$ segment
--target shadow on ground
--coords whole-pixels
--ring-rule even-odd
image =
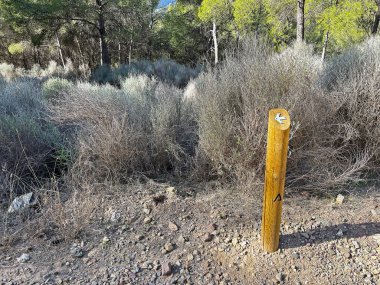
[[[308,243],[313,244],[318,244],[329,241],[336,240],[344,238],[357,238],[374,235],[380,233],[380,223],[376,222],[371,222],[369,223],[351,224],[345,223],[338,225],[330,226],[319,229],[315,229],[313,235],[315,238],[314,240],[306,239],[302,237],[300,232],[298,232],[281,236],[281,243],[280,247],[284,249],[295,248],[303,246]],[[341,230],[342,235],[337,234]]]

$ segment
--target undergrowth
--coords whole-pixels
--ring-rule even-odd
[[[374,38],[352,48],[322,64],[319,57],[314,56],[311,48],[305,45],[296,45],[279,54],[271,52],[268,48],[253,41],[246,42],[237,55],[230,55],[218,66],[204,71],[196,78],[198,71],[187,69],[173,63],[153,63],[145,62],[94,74],[93,80],[101,83],[72,82],[62,78],[41,79],[42,71],[35,69],[40,78],[18,77],[12,66],[0,65],[0,71],[6,79],[0,78],[0,163],[1,201],[8,206],[12,197],[31,190],[39,194],[46,218],[56,212],[54,225],[62,230],[74,227],[77,234],[83,226],[80,221],[90,221],[92,210],[96,207],[93,200],[86,202],[96,185],[108,185],[126,183],[137,176],[157,179],[168,176],[196,181],[205,181],[213,179],[246,185],[263,180],[268,111],[272,108],[284,108],[288,110],[292,121],[287,174],[287,188],[330,194],[367,181],[373,175],[378,175],[380,158],[380,37]],[[55,73],[57,67],[52,63],[50,67]],[[72,208],[62,206],[69,201]],[[78,219],[72,217],[70,213],[77,213]]]

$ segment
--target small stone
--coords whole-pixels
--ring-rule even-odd
[[[237,245],[239,241],[237,237],[234,237],[232,240],[232,242],[233,246],[237,246]]]
[[[104,238],[103,236],[102,243],[103,244],[108,244],[110,241],[109,237],[105,236]]]
[[[376,210],[372,209],[374,210],[371,210],[371,214],[374,216],[378,215],[377,214]]]
[[[167,187],[169,188],[165,188],[167,189],[165,190],[168,197],[170,198],[174,198],[176,196],[177,192],[175,188],[176,187]]]
[[[203,237],[203,241],[208,242],[209,242],[213,239],[213,235],[209,233],[206,233]]]
[[[309,234],[305,232],[301,232],[300,235],[305,238],[308,239],[310,238],[310,235]]]
[[[229,237],[228,237],[223,241],[226,243],[230,243],[231,242],[231,238]]]
[[[151,209],[147,208],[144,208],[143,211],[146,215],[149,215],[151,213]]]
[[[136,238],[136,240],[140,241],[144,239],[146,237],[143,235],[137,235]]]
[[[218,218],[225,220],[223,219],[227,219],[228,215],[226,212],[219,212],[218,216],[220,217]]]
[[[70,249],[70,251],[71,255],[75,257],[80,258],[84,256],[84,253],[82,249],[79,245],[75,244],[73,244],[73,245]]]
[[[18,256],[17,261],[23,263],[29,261],[31,258],[29,254],[23,253],[25,254],[22,254],[19,258]]]
[[[216,230],[217,229],[217,225],[213,223],[211,225],[210,223],[207,227],[207,230],[208,232],[212,232]]]
[[[153,260],[153,268],[156,270],[158,270],[160,266],[160,261],[159,260],[155,260],[154,262]]]
[[[360,247],[359,243],[357,241],[353,240],[352,243],[355,249],[359,249]]]
[[[207,260],[203,262],[202,261],[202,265],[201,263],[203,270],[205,270],[206,272],[210,271],[208,270],[211,265],[211,262]]]
[[[300,254],[297,252],[295,253],[293,253],[292,256],[294,259],[299,259],[300,258]]]
[[[115,211],[111,209],[109,209],[108,213],[107,213],[109,217],[109,221],[113,223],[116,223],[120,221],[121,219],[121,213],[117,211]]]
[[[248,243],[249,242],[245,240],[241,242],[240,245],[243,249],[247,247]]]
[[[11,204],[8,210],[8,213],[12,213],[17,212],[25,208],[33,206],[37,204],[38,203],[37,196],[33,193],[31,192],[15,198]]]
[[[192,261],[194,258],[195,257],[191,254],[189,254],[188,256],[187,254],[187,259],[188,261]]]
[[[171,222],[169,222],[168,226],[171,231],[178,231],[178,227],[175,223]]]
[[[146,217],[144,220],[144,224],[148,224],[152,222],[152,217],[148,216],[150,217]]]
[[[336,235],[339,237],[342,237],[343,236],[343,232],[340,228]]]
[[[168,253],[174,250],[175,247],[174,246],[172,243],[169,242],[164,245],[164,250],[165,248],[166,253]]]
[[[182,235],[180,236],[179,236],[177,240],[179,244],[184,244],[186,240]]]
[[[345,198],[342,194],[338,194],[336,198],[336,204],[341,205],[343,202]]]
[[[276,280],[280,282],[284,281],[285,277],[285,275],[284,274],[280,272],[281,273],[276,274],[276,277],[275,275]]]
[[[373,236],[373,238],[378,244],[380,247],[380,234],[377,234]]]
[[[164,276],[168,276],[172,274],[172,266],[170,262],[165,262],[161,264],[161,269],[163,277]]]

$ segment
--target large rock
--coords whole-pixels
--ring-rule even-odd
[[[28,207],[36,205],[38,202],[38,200],[35,194],[31,192],[15,198],[11,204],[8,210],[8,213],[20,212],[19,211]]]

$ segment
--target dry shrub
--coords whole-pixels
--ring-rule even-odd
[[[193,68],[179,64],[174,61],[168,60],[159,60],[154,62],[147,60],[140,60],[127,65],[122,65],[117,68],[111,68],[107,66],[101,66],[95,70],[91,77],[91,80],[100,84],[110,84],[120,86],[126,78],[140,75],[144,75],[149,77],[153,77],[166,84],[183,88],[191,79],[196,78],[200,71],[200,68]]]
[[[313,56],[310,48],[302,45],[290,48],[280,54],[274,54],[255,42],[246,43],[238,57],[228,57],[224,63],[214,71],[202,74],[197,82],[199,96],[196,103],[199,128],[199,157],[203,162],[208,160],[209,174],[238,180],[255,177],[262,178],[265,155],[267,116],[269,109],[281,107],[289,110],[292,121],[290,148],[290,156],[288,162],[288,183],[294,187],[322,191],[360,180],[366,171],[374,166],[380,145],[378,137],[379,129],[379,39],[377,38],[341,56],[324,68],[319,59]],[[353,52],[361,55],[358,65],[357,56],[352,56]],[[351,65],[346,62],[349,58],[353,60]],[[344,62],[344,67],[340,66],[340,62]]]
[[[53,77],[44,82],[42,86],[42,92],[45,100],[51,101],[53,103],[60,95],[60,94],[69,92],[70,88],[74,85],[71,82],[65,79]]]
[[[43,238],[54,243],[58,243],[65,240],[75,239],[88,229],[89,226],[99,220],[105,206],[105,193],[111,189],[110,185],[104,184],[95,186],[84,181],[78,181],[71,179],[74,177],[65,177],[65,179],[56,180],[56,179],[47,180],[30,190],[37,196],[38,205],[30,208],[26,208],[13,213],[7,213],[7,207],[0,207],[0,246],[10,246],[21,238],[29,240],[36,238]],[[62,182],[66,182],[63,191]]]
[[[167,173],[171,171],[179,173],[188,165],[190,158],[187,139],[191,133],[191,121],[188,120],[189,112],[184,105],[179,89],[165,85],[145,76],[126,78],[120,90],[108,85],[104,86],[85,84],[79,84],[68,93],[62,94],[51,108],[52,118],[63,126],[74,126],[79,130],[76,161],[73,167],[73,173],[79,173],[84,177],[91,177],[99,181],[127,178],[130,174],[158,175]]]
[[[10,80],[16,77],[16,75],[15,68],[13,64],[4,63],[0,63],[0,76],[4,78],[9,81]]]
[[[43,100],[39,81],[26,78],[22,78],[6,83],[0,83],[0,166],[7,172],[12,174],[18,181],[17,183],[20,189],[27,187],[31,182],[37,178],[46,177],[58,168],[59,161],[58,154],[65,152],[66,147],[63,138],[57,129],[49,120],[46,114],[46,109]]]
[[[95,186],[82,181],[81,184],[75,184],[76,181],[69,181],[66,187],[66,192],[59,191],[59,186],[56,181],[52,181],[48,186],[40,189],[38,191],[42,207],[37,219],[34,221],[36,224],[35,229],[37,228],[41,231],[50,231],[50,234],[65,239],[75,239],[93,223],[102,211],[104,195],[104,190],[109,185],[101,185],[103,191],[98,191]]]
[[[273,55],[264,46],[254,42],[246,42],[238,58],[228,57],[221,67],[217,71],[202,74],[197,83],[199,95],[197,102],[198,120],[199,125],[200,149],[209,159],[213,169],[216,174],[237,176],[247,171],[260,174],[264,164],[267,116],[268,110],[275,107],[281,107],[289,109],[294,121],[308,111],[301,108],[306,105],[314,104],[314,97],[311,91],[310,84],[318,75],[319,69],[310,53],[307,47],[296,47],[279,55]],[[313,122],[308,114],[305,128]]]
[[[323,129],[326,133],[322,146],[327,146],[331,151],[325,155],[330,158],[330,168],[337,171],[330,171],[335,175],[325,178],[325,183],[332,183],[336,180],[341,184],[354,180],[360,180],[364,178],[363,174],[370,174],[378,170],[380,154],[380,43],[380,37],[374,37],[363,43],[348,50],[328,63],[320,82],[326,101],[332,108],[327,122]]]

